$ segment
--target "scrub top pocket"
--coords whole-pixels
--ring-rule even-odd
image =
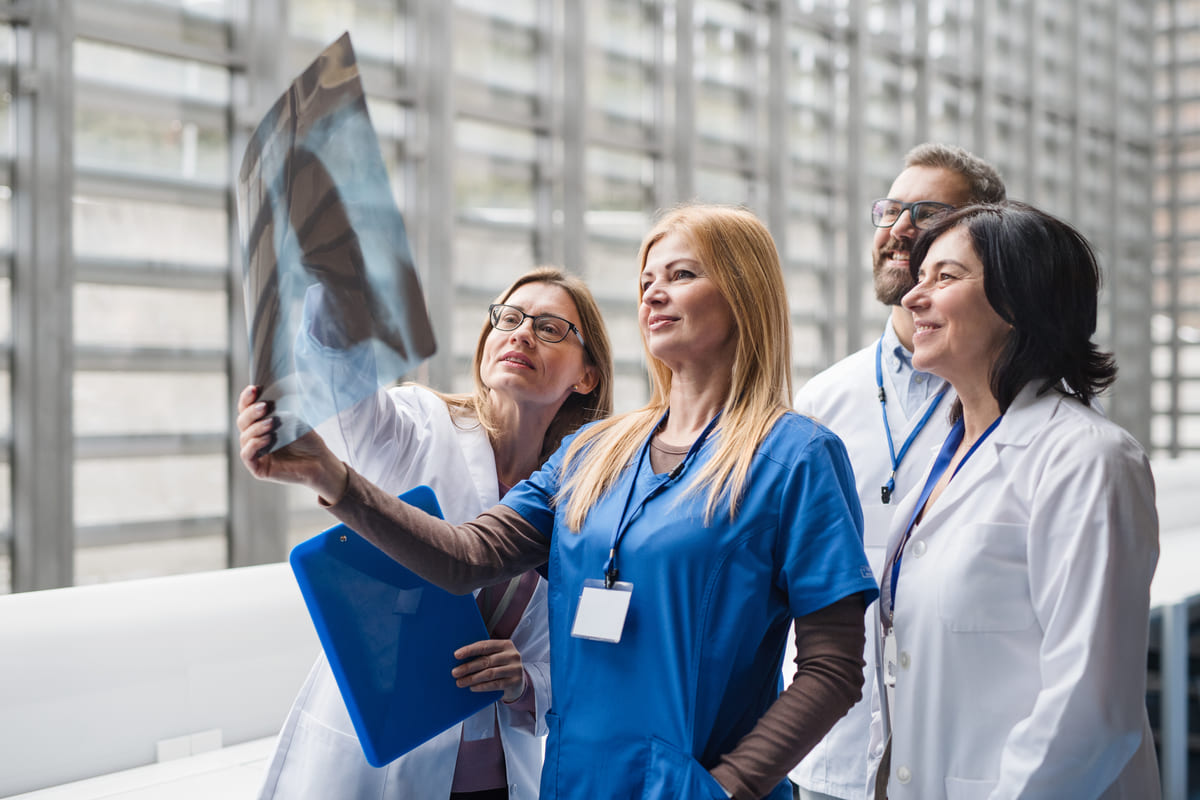
[[[674,800],[678,798],[692,798],[716,800],[725,800],[726,793],[712,775],[689,754],[685,753],[657,738],[651,737],[648,744],[650,752],[645,784],[641,796],[641,800]]]

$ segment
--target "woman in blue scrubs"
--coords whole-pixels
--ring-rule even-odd
[[[791,410],[789,310],[778,255],[766,227],[745,209],[688,205],[667,213],[647,236],[639,252],[638,315],[653,393],[646,407],[584,428],[533,475],[475,521],[457,526],[430,518],[370,484],[310,437],[267,457],[254,456],[269,439],[272,421],[266,417],[242,427],[243,460],[255,475],[304,484],[315,490],[332,513],[407,566],[450,591],[464,592],[545,563],[548,575],[552,681],[556,688],[541,784],[541,798],[791,798],[786,772],[861,695],[864,611],[877,592],[861,543],[862,518],[850,466],[840,439]],[[778,678],[788,629],[795,624],[798,655],[796,678],[781,695]]]

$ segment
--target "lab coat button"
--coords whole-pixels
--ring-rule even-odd
[[[901,652],[899,655],[899,662],[900,666],[904,669],[908,669],[910,665],[910,655],[906,652]]]
[[[926,550],[926,543],[923,541],[919,541],[914,543],[913,550],[913,554],[915,558],[919,558],[925,554]]]
[[[907,767],[902,766],[897,769],[896,775],[899,782],[906,785],[911,779],[911,772]]]
[[[514,783],[509,786],[509,790],[508,795],[511,800],[518,796],[517,791],[517,784]]]

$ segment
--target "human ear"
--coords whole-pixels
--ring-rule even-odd
[[[584,373],[572,386],[572,390],[585,396],[595,389],[598,382],[597,370],[591,366],[585,366]]]

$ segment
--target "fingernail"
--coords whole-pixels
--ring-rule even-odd
[[[260,458],[269,454],[275,445],[277,440],[275,434],[271,434],[268,439],[268,443],[261,448],[256,454],[256,458]]]

